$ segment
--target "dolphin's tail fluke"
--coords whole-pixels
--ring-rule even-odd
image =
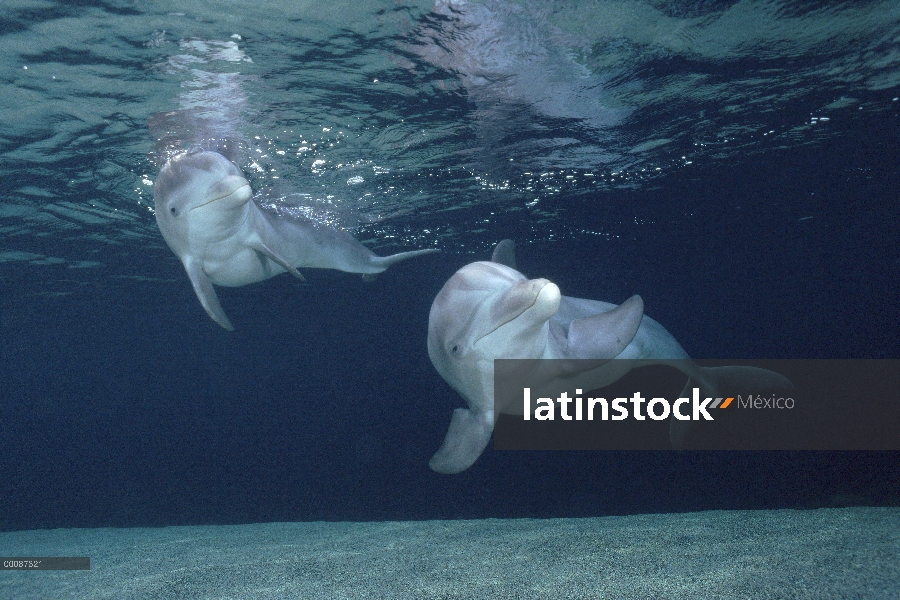
[[[489,441],[492,434],[494,422],[492,413],[475,412],[468,409],[458,408],[454,410],[449,428],[442,445],[429,462],[430,468],[438,473],[447,474],[454,474],[462,472],[472,465],[482,453]]]
[[[695,367],[696,371],[691,373],[680,397],[690,397],[694,387],[699,388],[701,397],[717,398],[749,393],[766,395],[781,391],[787,391],[794,388],[790,380],[776,372],[756,367],[745,366]],[[670,422],[670,440],[674,448],[681,449],[686,447],[691,429],[692,421],[683,421],[672,418]]]

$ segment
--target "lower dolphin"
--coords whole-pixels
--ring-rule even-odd
[[[682,395],[698,386],[705,396],[715,397],[718,389],[751,385],[761,390],[790,389],[793,384],[778,373],[753,367],[731,366],[707,368],[696,365],[673,336],[660,324],[643,313],[643,301],[637,295],[618,306],[606,302],[562,296],[557,286],[546,279],[528,279],[515,269],[514,243],[506,239],[496,246],[492,261],[474,262],[462,268],[447,281],[433,302],[429,317],[428,354],[438,373],[467,400],[468,408],[456,408],[443,444],[428,465],[439,473],[458,473],[470,467],[482,453],[491,436],[498,412],[521,415],[522,403],[494,402],[494,359],[594,359],[587,361],[563,361],[536,377],[549,381],[564,375],[571,386],[591,390],[611,384],[639,364],[669,364],[689,376]],[[674,419],[670,421],[670,440],[676,449],[684,445],[688,431],[686,422]]]

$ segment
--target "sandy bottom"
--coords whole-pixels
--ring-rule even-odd
[[[801,511],[726,511],[580,519],[545,519],[346,523],[275,523],[233,526],[114,529],[59,529],[0,533],[0,556],[90,556],[90,571],[0,571],[0,598],[246,598],[482,598],[486,599],[623,598],[900,598],[900,508],[850,508]]]

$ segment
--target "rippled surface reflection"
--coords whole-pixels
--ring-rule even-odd
[[[135,255],[167,256],[152,216],[152,182],[162,160],[189,145],[232,144],[234,158],[251,179],[261,203],[352,230],[376,247],[450,246],[463,252],[482,251],[496,240],[488,233],[498,213],[517,213],[528,238],[616,234],[597,207],[598,194],[654,189],[682,170],[780,149],[830,142],[859,111],[892,119],[900,78],[900,7],[897,3],[703,2],[536,2],[440,0],[386,5],[380,2],[313,3],[271,2],[222,7],[214,1],[189,4],[108,2],[96,7],[29,1],[6,2],[0,37],[0,261],[82,268],[71,280],[95,277],[105,267],[126,262]]]

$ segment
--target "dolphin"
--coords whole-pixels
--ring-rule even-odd
[[[729,366],[704,368],[695,364],[674,337],[660,324],[644,314],[642,299],[636,294],[620,305],[599,301],[562,296],[558,287],[546,279],[529,279],[516,270],[514,243],[505,239],[496,246],[491,261],[474,262],[461,268],[447,281],[434,300],[430,310],[427,343],[429,357],[439,374],[467,401],[468,408],[455,408],[444,442],[428,463],[433,471],[448,474],[463,472],[477,460],[490,440],[498,413],[522,414],[522,404],[494,398],[494,359],[594,359],[556,361],[536,378],[545,385],[564,376],[570,385],[588,390],[608,386],[635,367],[647,364],[669,364],[689,376],[682,395],[696,387],[713,398],[720,387],[751,385],[768,389],[791,389],[792,383],[778,373],[754,367]],[[675,448],[683,447],[688,433],[687,422],[670,419],[670,440]]]
[[[163,166],[154,184],[154,199],[157,224],[167,244],[182,262],[196,294],[205,310],[214,321],[227,330],[234,330],[218,299],[213,285],[236,287],[264,280],[284,272],[304,280],[298,268],[327,268],[368,275],[380,273],[396,262],[439,251],[435,249],[411,251],[383,257],[376,255],[346,232],[317,224],[309,220],[280,218],[263,210],[253,201],[251,186],[237,166],[218,152],[198,148],[172,157]]]

